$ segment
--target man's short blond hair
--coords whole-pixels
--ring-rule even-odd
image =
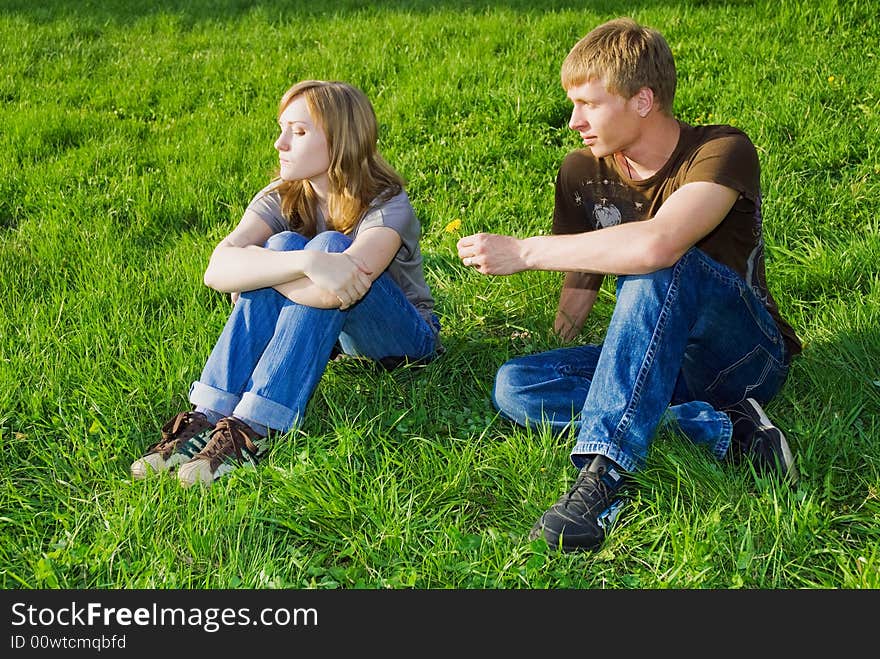
[[[663,36],[655,30],[643,26],[628,18],[619,18],[607,22],[595,28],[576,43],[563,62],[561,69],[561,83],[566,90],[592,80],[604,80],[608,90],[629,99],[645,86],[653,91],[655,102],[660,110],[666,114],[672,116],[676,82],[676,72],[674,60],[671,50]]]

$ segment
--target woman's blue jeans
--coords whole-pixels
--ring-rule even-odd
[[[261,288],[241,294],[199,378],[190,388],[189,400],[196,406],[284,432],[301,425],[307,404],[324,372],[337,341],[344,353],[378,360],[391,356],[422,360],[434,354],[439,324],[430,325],[386,272],[376,279],[367,293],[359,302],[346,310],[314,308],[293,302],[272,288]],[[353,240],[338,232],[322,232],[310,241],[295,232],[288,231],[273,235],[265,246],[278,252],[304,249],[341,253]]]
[[[789,370],[789,359],[782,335],[759,298],[733,270],[711,259],[697,248],[690,249],[674,266],[645,275],[617,276],[617,302],[602,344],[562,348],[512,359],[501,366],[495,378],[493,401],[504,416],[520,425],[536,427],[546,423],[560,433],[572,424],[578,435],[570,456],[574,465],[581,468],[590,454],[604,454],[627,472],[642,467],[656,431],[663,425],[675,427],[694,443],[707,447],[717,458],[724,458],[731,440],[732,423],[723,410],[750,397],[765,404],[782,388]]]

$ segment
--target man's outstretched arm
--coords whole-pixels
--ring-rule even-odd
[[[652,219],[622,224],[579,234],[528,237],[523,239],[496,234],[484,233],[463,237],[457,243],[459,258],[483,274],[507,275],[527,270],[536,270],[606,274],[644,274],[671,266],[691,247],[715,228],[729,212],[740,193],[721,184],[700,181],[686,184],[671,194]]]

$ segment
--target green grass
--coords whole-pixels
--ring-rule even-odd
[[[879,588],[880,576],[880,101],[875,81],[880,47],[874,3],[846,2],[518,2],[344,2],[322,12],[317,3],[183,2],[0,2],[0,587],[22,588]],[[751,135],[761,154],[770,290],[807,345],[781,394],[767,407],[796,450],[802,478],[793,490],[729,466],[671,435],[658,436],[619,526],[596,554],[557,555],[526,539],[532,523],[574,478],[567,454],[573,438],[517,429],[497,418],[488,397],[496,367],[513,355],[557,346],[550,332],[561,276],[542,272],[487,279],[459,265],[447,222],[462,219],[461,233],[486,230],[526,235],[549,231],[556,168],[578,137],[566,128],[570,107],[558,83],[558,67],[573,42],[599,22],[624,13],[664,31],[676,55],[680,77],[676,113],[690,122],[733,122]],[[229,311],[227,298],[202,286],[201,276],[213,246],[232,226],[273,169],[276,99],[296,79],[342,78],[366,90],[381,122],[381,150],[404,176],[423,225],[427,277],[437,297],[447,355],[427,367],[379,373],[347,363],[332,363],[311,404],[304,428],[280,441],[260,470],[240,470],[209,489],[183,490],[170,477],[134,483],[127,467],[155,437],[161,421],[180,410]],[[580,340],[600,339],[614,303],[610,281]]]

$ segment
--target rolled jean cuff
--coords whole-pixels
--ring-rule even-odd
[[[240,401],[240,397],[230,393],[205,384],[199,381],[196,381],[191,384],[189,395],[189,399],[192,404],[198,407],[206,408],[214,411],[225,417],[232,415],[233,411]]]
[[[732,423],[727,415],[722,413],[722,426],[723,430],[721,433],[722,438],[716,443],[712,449],[712,452],[719,460],[723,460],[727,455],[732,439],[733,427]]]
[[[233,412],[234,416],[243,420],[255,422],[275,431],[286,432],[297,426],[301,417],[298,411],[271,400],[257,395],[251,392],[245,392]]]
[[[573,465],[579,469],[583,467],[586,463],[586,456],[591,455],[600,454],[611,460],[619,466],[624,472],[635,472],[639,465],[633,458],[623,452],[617,447],[607,443],[592,441],[594,442],[578,442],[571,452],[570,458]]]

